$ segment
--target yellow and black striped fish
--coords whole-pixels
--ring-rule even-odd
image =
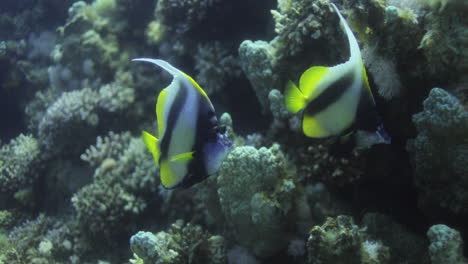
[[[225,130],[218,126],[214,108],[210,100],[202,88],[188,75],[163,60],[144,58],[138,58],[133,60],[152,63],[161,67],[173,76],[173,80],[171,84],[160,92],[156,104],[156,113],[158,128],[157,138],[145,131],[141,132],[145,144],[153,156],[155,163],[159,165],[162,185],[167,188],[182,187],[188,187],[203,180],[217,171],[221,163],[228,153],[232,144],[227,137]]]
[[[388,135],[384,132],[377,113],[373,96],[370,88],[358,43],[349,26],[335,5],[331,4],[339,17],[342,26],[348,38],[350,53],[350,57],[348,61],[332,67],[314,66],[308,69],[301,75],[298,88],[293,82],[289,81],[285,91],[285,103],[288,110],[295,113],[303,109],[303,117],[302,128],[305,135],[314,138],[323,138],[331,136],[339,136],[358,129],[366,131],[373,131],[381,138],[383,143],[389,143]]]

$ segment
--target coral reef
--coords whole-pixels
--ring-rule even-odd
[[[114,82],[104,85],[97,91],[87,88],[63,93],[52,105],[48,107],[44,115],[38,125],[38,134],[45,152],[48,156],[52,156],[62,152],[72,149],[76,152],[81,152],[86,145],[77,145],[89,143],[89,139],[93,137],[97,132],[97,126],[99,123],[99,115],[105,113],[118,113],[127,108],[133,103],[135,97],[134,90],[128,87],[131,82],[131,78],[122,77]]]
[[[396,254],[390,254],[390,263],[400,263],[404,262],[410,264],[429,263],[429,258],[427,252],[427,245],[425,239],[422,234],[419,234],[407,227],[402,225],[390,217],[380,213],[366,213],[361,220],[361,226],[365,227],[368,237],[372,240],[381,240],[386,245],[390,246],[392,252],[399,252]]]
[[[415,182],[419,192],[419,200],[421,208],[427,211],[440,207],[457,214],[468,214],[468,196],[466,189],[468,185],[468,158],[468,146],[465,138],[468,133],[468,112],[457,98],[440,88],[433,88],[424,103],[423,111],[413,116],[413,121],[418,131],[418,137],[407,146],[414,156],[413,160],[415,168]]]
[[[274,145],[268,149],[264,147],[258,149],[248,146],[235,148],[228,156],[222,165],[217,180],[219,201],[224,216],[233,235],[240,244],[249,248],[258,256],[268,256],[277,250],[287,246],[288,230],[295,227],[293,219],[297,217],[298,204],[301,200],[300,188],[293,178],[295,171],[293,166],[289,165],[278,145]]]
[[[38,135],[41,140],[41,144],[44,149],[45,154],[52,155],[59,153],[64,150],[76,149],[68,145],[75,143],[84,143],[82,139],[83,131],[89,131],[97,126],[99,119],[95,111],[98,101],[98,94],[89,88],[77,91],[67,92],[61,95],[59,99],[52,104],[47,110],[38,127]]]
[[[195,78],[204,89],[206,93],[210,95],[223,89],[228,79],[240,76],[241,70],[237,58],[230,54],[229,50],[222,46],[221,42],[214,42],[212,43],[199,45],[196,54],[194,55],[196,75]]]
[[[226,263],[225,254],[225,242],[223,237],[211,234],[205,231],[199,226],[186,223],[182,220],[178,220],[166,231],[161,231],[156,234],[141,231],[131,237],[130,241],[130,245],[135,257],[131,262],[134,263],[174,264],[195,263],[219,264]]]
[[[120,134],[110,132],[105,138],[98,137],[96,146],[91,146],[81,158],[89,163],[95,170],[92,183],[85,186],[73,196],[72,203],[77,213],[78,220],[82,226],[96,234],[101,234],[109,238],[116,234],[132,230],[127,230],[129,222],[135,221],[136,217],[146,210],[150,197],[156,195],[159,176],[153,162],[148,157],[144,144],[140,138],[132,138],[128,132]]]
[[[0,151],[0,192],[14,192],[27,185],[32,183],[36,176],[33,172],[34,167],[37,166],[40,152],[38,141],[33,137],[29,135],[27,136],[20,134],[19,136],[12,140],[7,144],[1,146]]]
[[[323,142],[325,143],[309,146],[304,150],[299,152],[299,161],[301,165],[299,168],[300,174],[308,178],[308,179],[322,182],[338,186],[357,181],[363,176],[365,167],[365,160],[362,159],[363,151],[357,150],[353,150],[350,154],[343,157],[341,156],[335,156],[329,153],[331,142]]]
[[[166,0],[164,1],[159,1],[154,15],[155,19],[150,25],[150,29],[148,33],[148,40],[153,43],[160,43],[162,40],[164,35],[181,35],[186,34],[198,26],[206,18],[208,10],[221,2],[218,0],[197,0],[193,1],[185,0],[181,1],[171,0]]]
[[[314,227],[310,230],[307,245],[307,263],[313,264],[326,263],[354,263],[358,264],[385,263],[390,263],[390,253],[389,248],[378,241],[367,240],[364,231],[355,225],[351,217],[345,216],[339,216],[335,218],[328,218],[323,225]]]
[[[468,19],[462,14],[468,10],[468,5],[462,1],[427,1],[431,8],[430,12],[426,14],[425,18],[427,22],[425,25],[426,32],[421,41],[419,47],[424,53],[427,60],[428,70],[433,74],[437,74],[437,78],[449,80],[451,84],[461,83],[466,82],[466,72],[468,69]]]
[[[8,0],[1,3],[0,20],[0,112],[2,123],[0,137],[0,264],[69,264],[124,263],[134,253],[131,263],[338,263],[410,263],[468,263],[463,254],[462,239],[468,232],[461,224],[468,219],[468,146],[467,79],[468,61],[468,21],[465,15],[468,5],[463,0],[376,0],[334,1],[357,37],[378,111],[392,139],[391,145],[335,153],[336,139],[307,139],[301,132],[301,114],[291,114],[285,109],[283,91],[287,80],[296,81],[304,70],[314,65],[334,66],[349,57],[348,44],[329,0],[269,0],[265,1],[177,0],[72,0]],[[165,190],[160,186],[158,169],[139,136],[142,129],[154,130],[154,103],[160,90],[169,82],[168,76],[131,62],[135,57],[154,57],[169,61],[194,77],[211,97],[216,109],[225,111],[218,125],[226,128],[235,146],[217,174],[188,189]],[[358,216],[371,210],[388,214],[366,213],[357,225],[349,215]],[[443,225],[456,223],[460,232]]]
[[[245,40],[239,47],[239,54],[242,70],[251,83],[258,99],[262,106],[265,112],[268,108],[268,94],[271,89],[280,89],[279,80],[279,76],[275,74],[275,50],[270,44],[264,41],[257,41],[253,42],[249,40]]]
[[[429,254],[432,264],[452,263],[457,264],[464,264],[468,263],[468,259],[463,256],[463,242],[459,232],[445,225],[440,224],[432,226],[428,231],[427,235],[430,241],[429,250]]]

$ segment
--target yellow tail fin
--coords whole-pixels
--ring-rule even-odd
[[[286,107],[290,112],[295,113],[296,113],[302,109],[306,106],[306,98],[302,92],[299,89],[292,81],[288,81],[284,95]]]
[[[149,133],[145,131],[142,131],[142,138],[145,144],[148,149],[152,154],[156,165],[158,165],[159,161],[160,153],[157,143],[158,143],[158,139]]]

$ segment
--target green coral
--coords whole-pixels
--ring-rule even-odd
[[[238,60],[235,56],[231,55],[229,50],[224,47],[220,41],[216,41],[208,44],[202,44],[197,47],[197,51],[194,57],[196,74],[195,78],[203,88],[208,95],[211,95],[223,89],[229,79],[240,76],[241,72],[240,66]]]
[[[94,233],[102,234],[109,238],[120,232],[126,231],[126,223],[134,221],[148,207],[147,198],[155,195],[159,177],[153,162],[140,138],[131,138],[129,133],[117,134],[110,132],[105,138],[98,137],[96,146],[92,146],[82,155],[82,159],[89,162],[95,169],[93,182],[85,186],[73,196],[72,201],[73,206],[77,212],[78,219],[82,226]]]
[[[441,88],[433,88],[423,104],[424,108],[422,112],[416,114],[412,117],[418,133],[415,140],[408,144],[408,150],[413,153],[413,161],[415,168],[415,182],[419,192],[419,205],[425,210],[430,210],[435,206],[447,209],[457,214],[467,213],[468,195],[466,191],[468,184],[468,142],[466,136],[468,132],[468,112],[458,99]]]
[[[100,120],[98,115],[106,113],[122,114],[122,110],[127,109],[135,101],[135,94],[134,89],[129,88],[134,81],[128,73],[120,73],[118,78],[114,82],[104,85],[97,91],[87,87],[83,89],[69,92],[62,93],[58,99],[53,104],[48,107],[37,128],[42,145],[46,151],[46,156],[51,156],[66,151],[74,150],[76,152],[84,150],[83,143],[88,143],[90,138],[94,136],[96,132],[96,128]]]
[[[347,216],[339,216],[335,218],[329,217],[323,225],[314,227],[310,230],[307,245],[307,253],[308,251],[307,263],[312,264],[332,263],[341,264],[380,264],[389,263],[390,257],[389,248],[385,246],[379,241],[368,240],[364,231],[354,224],[353,219]]]
[[[432,264],[443,264],[447,263],[458,264],[467,264],[468,260],[463,255],[463,242],[460,233],[456,230],[449,227],[445,225],[440,224],[432,226],[428,231],[427,235],[430,241],[429,250],[430,259]]]
[[[90,131],[98,125],[99,118],[96,112],[96,108],[98,101],[98,93],[86,87],[85,89],[63,93],[52,105],[48,107],[46,112],[38,126],[38,134],[46,155],[53,155],[68,149],[78,149],[72,145],[80,142],[79,138],[93,131]],[[82,133],[86,131],[88,133]]]
[[[275,64],[276,58],[276,54],[274,49],[268,42],[262,41],[257,41],[253,42],[248,40],[242,42],[239,48],[239,55],[242,69],[246,75],[250,82],[262,107],[264,112],[269,108],[268,95],[270,89],[275,89],[280,90],[279,77],[275,72],[276,70]]]
[[[278,145],[274,144],[270,149],[263,147],[259,149],[250,146],[236,147],[227,157],[221,166],[217,180],[219,201],[224,216],[232,234],[240,244],[252,249],[259,256],[267,256],[278,250],[287,246],[288,231],[297,219],[297,204],[301,199],[301,189],[294,180],[295,168],[289,164]]]
[[[16,220],[15,221],[15,216],[12,212],[5,210],[1,210],[0,213],[0,232],[5,230],[9,230],[14,224]]]
[[[419,47],[424,53],[427,60],[428,70],[433,74],[437,74],[437,79],[451,79],[456,82],[465,81],[468,68],[468,18],[464,15],[468,8],[468,4],[458,0],[446,0],[442,1],[427,1],[433,9],[425,16],[428,22],[425,26],[426,32],[420,43]]]
[[[7,144],[3,145],[0,149],[0,190],[3,192],[7,192],[16,191],[20,188],[32,183],[35,177],[34,174],[33,169],[40,155],[39,144],[35,138],[29,135],[20,134],[19,136],[13,139]]]
[[[195,28],[206,18],[208,10],[220,2],[220,0],[164,0],[158,2],[154,13],[155,21],[151,22],[155,25],[161,25],[156,32],[160,31],[167,35],[180,34],[186,33]],[[159,38],[161,33],[158,34],[148,35],[151,42],[158,43],[160,42]]]
[[[190,224],[190,223],[185,224],[181,219],[172,224],[168,231],[162,231],[155,234],[140,231],[130,238],[130,246],[136,258],[130,261],[134,263],[174,264],[221,264],[226,262],[225,255],[225,244],[224,239],[220,236],[214,236],[205,231],[199,226]]]

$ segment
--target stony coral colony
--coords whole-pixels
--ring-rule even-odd
[[[142,0],[36,1],[22,0],[6,5],[0,13],[0,59],[2,67],[0,94],[2,122],[0,153],[0,263],[248,263],[465,263],[462,237],[468,233],[464,224],[468,218],[468,118],[467,105],[468,35],[467,4],[461,0],[372,0],[334,1],[351,27],[359,44],[377,109],[393,139],[391,145],[380,145],[335,156],[329,151],[334,141],[309,139],[301,133],[301,114],[291,114],[284,105],[284,91],[287,80],[297,81],[303,71],[313,65],[337,65],[349,56],[346,40],[328,0],[227,1],[217,0]],[[130,63],[130,59],[143,56],[163,58],[193,76],[210,97],[219,114],[219,123],[225,127],[235,145],[215,175],[188,189],[166,190],[160,187],[159,173],[139,136],[140,130],[153,130],[155,97],[171,80],[152,68]]]

